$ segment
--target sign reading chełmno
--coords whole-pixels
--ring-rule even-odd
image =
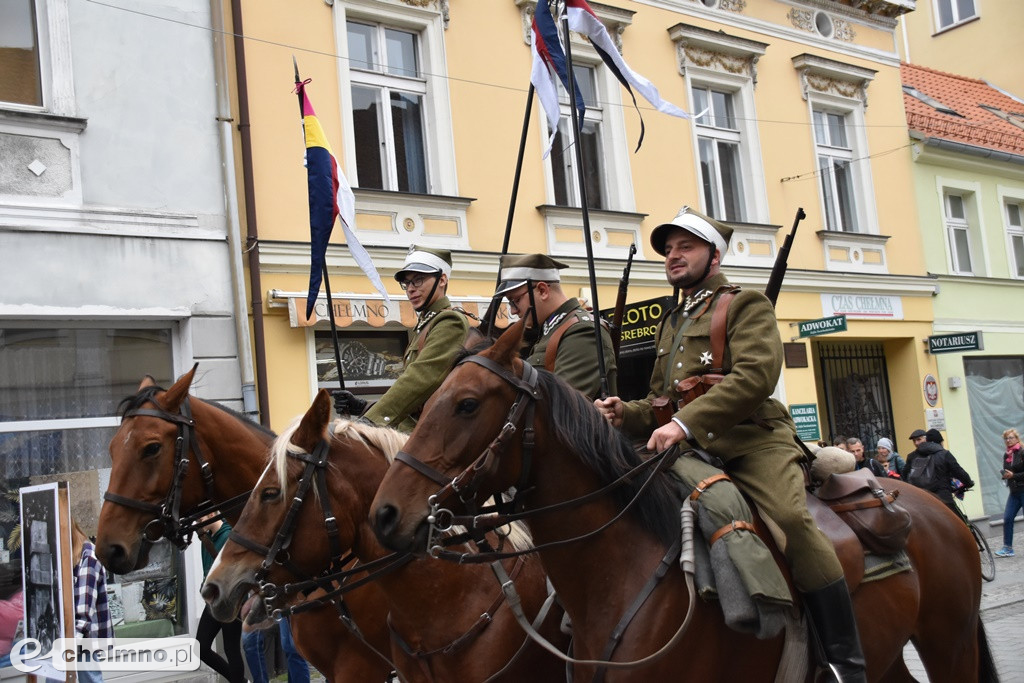
[[[808,442],[814,442],[820,439],[820,434],[817,405],[815,404],[792,404],[789,408],[793,420],[796,427],[798,437],[801,441]]]
[[[982,335],[981,331],[943,335],[928,336],[929,352],[933,354],[939,353],[956,352],[978,350],[984,350]]]
[[[847,331],[847,323],[845,314],[814,320],[799,322],[798,327],[800,337],[806,337],[826,334],[843,331]]]

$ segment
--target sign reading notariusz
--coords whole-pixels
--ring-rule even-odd
[[[968,332],[945,335],[934,335],[928,337],[929,351],[931,354],[981,350],[984,350],[982,334],[979,330],[975,332]]]
[[[826,334],[843,331],[847,331],[847,323],[845,314],[814,320],[799,322],[798,327],[800,337],[806,337]]]

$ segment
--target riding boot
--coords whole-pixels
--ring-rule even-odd
[[[866,663],[861,646],[851,599],[845,578],[841,578],[819,590],[801,594],[812,626],[823,649],[828,663],[833,669],[841,683],[866,683]]]

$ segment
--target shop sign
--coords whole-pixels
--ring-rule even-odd
[[[619,358],[626,358],[646,353],[653,353],[655,347],[657,326],[664,314],[672,308],[673,300],[672,296],[665,296],[625,305],[623,313]],[[614,309],[605,309],[601,311],[603,319],[611,322]]]
[[[894,320],[902,320],[904,316],[901,297],[896,296],[859,294],[821,293],[823,315],[827,317],[841,315],[851,319]]]
[[[847,330],[847,323],[845,315],[836,316],[802,322],[798,323],[799,337],[805,337],[823,335]]]
[[[929,352],[933,354],[980,350],[984,350],[982,334],[979,330],[975,332],[971,332],[943,335],[928,336]]]
[[[794,404],[789,406],[789,410],[796,427],[797,435],[800,440],[806,442],[814,442],[820,439],[820,432],[817,404]]]
[[[926,401],[929,405],[934,407],[937,404],[939,392],[937,380],[933,375],[927,374],[924,379],[923,389]]]

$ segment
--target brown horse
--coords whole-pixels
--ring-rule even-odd
[[[524,382],[526,370],[517,355],[523,328],[518,324],[509,329],[492,348],[459,363],[428,403],[405,448],[416,468],[399,459],[386,474],[370,512],[379,538],[392,549],[423,551],[433,521],[441,518],[439,504],[458,513],[473,495],[490,496],[514,486],[529,493],[520,499],[529,511],[578,499],[611,483],[642,461],[622,434],[610,426],[586,399],[549,373],[537,371],[535,388]],[[929,493],[889,479],[883,487],[900,489],[900,500],[914,519],[907,549],[914,569],[859,586],[853,597],[871,681],[913,681],[901,656],[906,641],[913,641],[932,680],[994,680],[994,667],[979,616],[981,585],[977,550],[967,528]],[[574,657],[601,661],[610,634],[678,535],[679,507],[663,478],[658,478],[638,497],[641,477],[602,496],[527,520],[547,572],[572,621]],[[681,639],[661,659],[639,667],[605,668],[607,681],[690,680],[772,681],[779,666],[782,637],[764,641],[727,629],[718,606],[696,599],[691,620]],[[631,663],[658,651],[678,630],[691,603],[682,572],[675,563],[629,624],[611,660]],[[535,443],[530,465],[524,461],[520,435],[526,427],[509,408],[516,401],[535,404]],[[595,666],[575,665],[576,681],[590,681],[595,674]],[[451,481],[458,475],[459,496],[449,496],[451,484],[439,492],[437,481]],[[516,436],[503,441],[495,437],[509,423],[517,424]],[[626,514],[598,534],[592,534],[614,519],[636,495],[635,503]],[[585,542],[563,543],[590,533]]]
[[[293,571],[276,563],[265,578],[277,587],[296,579],[294,570],[302,570],[313,577],[330,564],[332,552],[324,526],[325,516],[335,516],[339,531],[339,552],[353,551],[361,561],[369,563],[391,555],[377,543],[368,520],[368,510],[379,483],[406,436],[396,431],[343,420],[329,427],[330,401],[326,391],[321,391],[307,413],[277,439],[273,460],[254,489],[235,530],[243,545],[233,536],[224,547],[202,591],[218,619],[230,618],[239,608],[239,598],[255,585],[264,556],[245,546],[269,546],[285,524],[285,515],[293,499],[301,495],[298,481],[309,469],[305,461],[326,438],[328,450],[323,475],[327,488],[309,490],[293,523],[288,555]],[[480,683],[484,681],[565,681],[565,670],[562,662],[529,642],[507,607],[489,566],[457,565],[422,557],[376,579],[388,597],[392,635],[391,656],[403,681]],[[538,559],[529,555],[503,562],[507,571],[515,576],[525,612],[536,615],[547,596],[545,578]],[[564,642],[558,628],[562,611],[551,610],[542,629],[549,637]],[[330,498],[326,507],[313,490]]]
[[[181,490],[177,506],[183,518],[199,507],[208,496],[213,503],[222,503],[252,490],[265,465],[275,434],[218,405],[202,401],[188,393],[196,370],[195,366],[164,392],[149,376],[141,382],[137,394],[122,401],[122,421],[109,446],[113,466],[108,491],[111,495],[101,509],[97,539],[97,555],[105,567],[119,574],[147,566],[150,544],[163,534],[173,538],[182,538],[171,522],[154,509],[164,505],[173,489]],[[303,657],[332,680],[383,681],[392,669],[354,636],[338,618],[338,612],[330,605],[319,610],[296,616],[291,623],[296,646]],[[345,600],[370,643],[387,645],[386,609],[380,589],[371,585],[354,592]],[[188,464],[184,477],[175,485],[175,448],[181,432],[182,410],[189,411],[198,449],[213,481],[208,490],[201,474],[200,461],[188,439],[183,439],[182,457]],[[228,521],[236,524],[241,506],[224,510]]]

